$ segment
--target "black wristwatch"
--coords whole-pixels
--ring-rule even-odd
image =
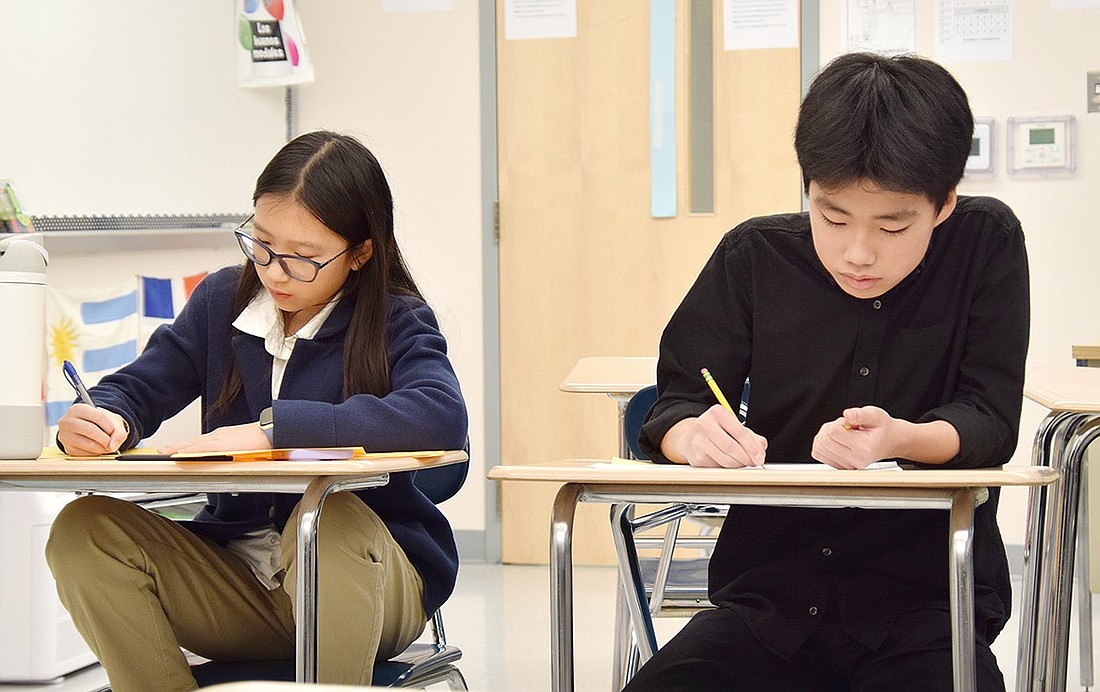
[[[273,436],[274,432],[273,407],[267,407],[259,414],[258,424],[260,428],[266,435],[269,443],[274,447]]]

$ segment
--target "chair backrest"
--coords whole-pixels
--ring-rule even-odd
[[[638,440],[642,426],[650,409],[656,401],[657,395],[656,385],[650,385],[637,391],[628,402],[624,412],[623,430],[628,442],[632,457],[641,460],[645,460],[649,458],[641,449]],[[742,396],[736,414],[742,422],[746,421],[750,387],[747,379],[742,390]]]
[[[636,392],[628,402],[624,412],[624,425],[623,430],[627,440],[632,457],[636,459],[645,460],[650,458],[641,450],[638,440],[643,423],[650,409],[657,399],[657,389],[655,385],[649,385]]]
[[[462,463],[424,469],[415,472],[414,485],[434,504],[438,504],[454,496],[463,485],[467,477],[469,468],[469,461]],[[469,454],[469,448],[468,443],[465,451]]]

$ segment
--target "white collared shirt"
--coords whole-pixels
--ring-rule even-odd
[[[277,399],[287,363],[298,339],[312,340],[320,329],[340,299],[339,294],[330,301],[312,318],[292,335],[285,335],[283,313],[276,305],[269,292],[264,290],[255,297],[233,322],[234,327],[244,333],[264,339],[265,349],[273,357],[271,390],[273,400]]]
[[[287,336],[284,332],[284,316],[269,293],[265,290],[255,296],[235,320],[232,325],[243,333],[264,339],[265,349],[273,357],[271,391],[273,400],[277,399],[287,364],[298,339],[313,339],[335,307],[341,296],[337,295],[294,334]],[[226,548],[246,563],[259,581],[270,591],[281,586],[277,576],[281,569],[281,548],[279,534],[273,527],[266,527],[243,535],[228,542]]]

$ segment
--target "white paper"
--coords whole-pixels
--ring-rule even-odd
[[[1100,0],[1050,0],[1050,7],[1055,10],[1081,8],[1100,7]]]
[[[936,13],[936,58],[940,60],[962,62],[1011,60],[1012,56],[1013,33],[1012,9],[1011,0],[937,0]]]
[[[505,0],[504,9],[504,32],[506,40],[556,38],[576,38],[576,0]]]
[[[865,51],[888,54],[910,53],[916,51],[916,13],[914,0],[847,0],[845,7],[846,12],[844,31],[848,52]]]
[[[774,463],[766,462],[763,467],[744,467],[767,471],[778,471],[782,472],[789,471],[795,472],[816,471],[836,471],[843,470],[823,463]],[[895,461],[881,461],[872,463],[859,470],[884,470],[899,471],[903,469]]]
[[[741,50],[775,48],[798,47],[800,34],[799,19],[799,9],[797,0],[724,0],[723,10],[724,50]]]
[[[383,0],[382,8],[384,12],[449,12],[453,11],[453,0]]]

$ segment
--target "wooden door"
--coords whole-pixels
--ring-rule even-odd
[[[691,0],[676,0],[676,133],[678,157],[678,213],[673,219],[650,216],[649,55],[649,3],[639,0],[578,1],[576,38],[504,40],[502,0],[498,4],[498,86],[502,463],[525,464],[572,457],[609,458],[616,454],[616,404],[603,395],[561,393],[558,387],[579,357],[598,355],[656,355],[662,329],[723,233],[748,216],[799,209],[800,179],[792,143],[801,88],[798,49],[722,50],[720,1],[706,2],[713,27],[713,213],[689,213],[687,97]],[[514,483],[502,486],[502,556],[505,562],[537,563],[547,561],[550,510],[556,486]],[[581,506],[577,519],[573,553],[577,563],[608,563],[612,558],[606,506]]]

